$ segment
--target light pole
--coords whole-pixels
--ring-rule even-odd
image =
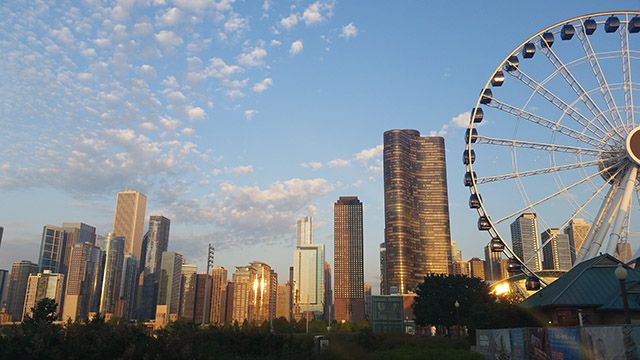
[[[627,279],[628,272],[620,262],[614,272],[616,277],[619,281],[622,295],[625,323],[629,325],[631,324],[626,288],[625,283],[626,277]]]
[[[456,335],[459,336],[460,336],[460,325],[459,310],[460,304],[458,300],[457,299],[454,303],[454,305],[456,312]]]

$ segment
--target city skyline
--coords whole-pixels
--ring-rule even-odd
[[[93,225],[101,237],[112,229],[114,192],[132,188],[149,195],[147,214],[163,214],[172,220],[171,248],[204,270],[206,243],[216,243],[219,264],[229,269],[252,260],[268,261],[280,275],[288,272],[297,216],[314,216],[314,243],[325,244],[327,260],[332,258],[331,204],[338,195],[355,194],[365,203],[365,281],[378,284],[379,244],[383,241],[382,178],[380,171],[382,132],[394,128],[415,128],[425,134],[446,132],[452,235],[467,258],[480,256],[488,239],[474,229],[475,215],[466,208],[467,192],[458,185],[462,172],[458,159],[463,129],[458,127],[479,89],[467,84],[482,84],[495,60],[514,46],[514,37],[522,39],[549,22],[600,9],[603,5],[592,3],[555,4],[553,18],[535,12],[540,5],[522,5],[533,18],[525,23],[517,16],[487,27],[497,37],[488,45],[483,35],[467,32],[464,38],[449,33],[427,49],[414,50],[406,35],[430,38],[430,33],[456,14],[461,22],[508,7],[506,2],[484,5],[445,5],[440,8],[421,3],[409,11],[374,2],[363,12],[353,4],[308,1],[295,4],[295,8],[273,4],[265,11],[260,4],[231,4],[226,9],[202,9],[169,4],[155,8],[79,9],[67,13],[54,5],[44,28],[23,27],[43,36],[42,43],[29,43],[27,33],[16,30],[15,38],[27,45],[25,53],[18,53],[10,41],[1,50],[9,55],[1,69],[7,80],[0,90],[9,102],[0,105],[7,116],[0,119],[11,130],[1,136],[3,142],[0,189],[5,190],[0,215],[6,221],[0,251],[0,269],[9,269],[15,260],[37,261],[43,225],[75,221]],[[59,88],[41,87],[55,94],[70,92],[64,99],[53,99],[29,88],[14,74],[60,74]],[[3,28],[15,28],[19,19],[41,18],[37,12],[4,3],[1,8],[14,15],[2,19]],[[202,30],[203,13],[220,12],[224,21],[214,25],[222,31],[193,38],[183,29]],[[185,85],[189,66],[197,66],[196,56],[208,72],[199,89]],[[150,46],[130,63],[121,63],[128,39]],[[138,85],[143,79],[149,86],[138,93],[120,93],[129,78]],[[458,54],[459,47],[491,55],[473,62]],[[118,80],[100,91],[95,85],[107,74]],[[90,166],[115,162],[117,154],[124,154],[123,168]],[[58,149],[50,157],[30,151],[38,141],[44,150]],[[90,24],[88,14],[94,11],[107,25]],[[66,71],[58,71],[66,56],[77,62]],[[163,58],[176,57],[177,68],[162,67]],[[154,98],[162,105],[154,115],[147,111]],[[387,13],[390,25],[378,25],[376,16]],[[200,167],[207,176],[189,174],[188,166]],[[375,49],[381,59],[374,61],[363,55]],[[301,86],[297,80],[301,74],[313,74]],[[307,133],[299,139],[290,135],[293,130]],[[39,177],[33,168],[54,176]],[[394,99],[396,103],[379,102],[380,98]],[[23,111],[8,103],[25,104]],[[32,76],[30,86],[42,85]],[[66,131],[57,143],[49,141]],[[382,78],[391,81],[381,85],[375,82]],[[77,105],[78,112],[63,113]],[[155,49],[160,59],[148,56]],[[335,71],[340,82],[330,80]],[[347,83],[344,92],[334,90]],[[46,134],[54,126],[61,130]]]

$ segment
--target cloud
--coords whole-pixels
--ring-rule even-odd
[[[224,12],[232,10],[232,5],[235,0],[173,0],[174,4],[180,8],[186,10],[199,13],[203,12],[206,10],[212,9],[220,12]]]
[[[281,19],[280,21],[280,25],[286,29],[288,29],[288,30],[292,28],[298,23],[300,19],[300,15],[295,13],[293,13],[286,17]]]
[[[381,156],[383,152],[383,145],[378,145],[372,148],[366,149],[365,149],[355,154],[355,159],[361,161],[365,162],[370,160],[371,159]]]
[[[333,1],[322,2],[320,1],[316,1],[308,6],[304,11],[302,17],[306,25],[312,25],[324,21],[329,18],[333,15],[333,11],[334,5]]]
[[[323,166],[324,165],[320,162],[308,162],[300,164],[303,167],[308,168],[315,171],[321,169]]]
[[[155,38],[158,43],[166,47],[173,47],[178,46],[183,43],[183,39],[172,31],[163,30],[156,34],[155,33]]]
[[[280,46],[282,43],[279,41],[275,39],[273,39],[272,41],[271,39],[270,45],[273,46]]]
[[[228,98],[234,100],[244,97],[245,95],[241,90],[237,89],[233,89],[225,92]]]
[[[292,42],[290,48],[289,53],[292,55],[296,55],[303,51],[303,43],[301,40],[297,40]]]
[[[358,34],[358,29],[352,22],[342,27],[342,29],[340,37],[342,37],[348,40],[348,39],[356,37]]]
[[[186,127],[181,130],[181,134],[185,136],[193,136],[195,134],[195,130],[192,128]]]
[[[234,12],[224,24],[224,29],[226,33],[239,33],[248,29],[249,27],[249,21],[245,18],[242,17],[235,13]]]
[[[229,167],[225,167],[222,169],[216,169],[212,170],[212,174],[216,176],[224,173],[225,174],[232,174],[237,176],[244,175],[252,174],[254,171],[254,167],[251,165],[242,165],[244,166]]]
[[[158,20],[161,24],[170,26],[176,24],[180,21],[182,17],[182,13],[179,9],[174,7],[168,10],[162,15],[158,18]]]
[[[253,91],[256,92],[261,93],[267,90],[273,83],[272,79],[270,78],[266,78],[261,81],[257,83],[253,86]]]
[[[200,107],[196,106],[187,106],[186,111],[188,116],[190,120],[199,120],[203,119],[206,115],[206,111]]]
[[[258,112],[257,110],[249,109],[244,111],[244,116],[246,120],[252,120],[254,117]]]
[[[349,160],[341,159],[335,159],[328,162],[327,165],[332,168],[341,167],[346,167],[350,165],[351,164]]]
[[[242,68],[236,65],[230,65],[226,64],[224,60],[220,58],[212,58],[209,63],[205,71],[205,76],[217,78],[227,78],[233,75],[242,71]]]
[[[238,62],[243,65],[251,67],[264,66],[264,59],[267,55],[267,51],[263,48],[259,47],[256,47],[250,51],[246,53],[241,54],[238,58]]]
[[[430,131],[429,136],[446,136],[450,128],[468,128],[469,121],[471,114],[468,110],[455,116],[447,123],[442,125],[438,131],[434,130]]]

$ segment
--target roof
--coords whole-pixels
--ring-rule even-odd
[[[571,270],[557,280],[542,289],[522,302],[521,306],[528,308],[571,306],[591,307],[603,310],[623,310],[619,280],[615,277],[614,272],[618,264],[622,264],[628,271],[627,279],[625,280],[626,288],[631,290],[628,297],[630,310],[640,310],[640,293],[634,291],[640,283],[640,272],[624,264],[609,254],[603,254],[574,266]]]

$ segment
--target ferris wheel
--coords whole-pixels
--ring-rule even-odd
[[[507,267],[510,275],[525,273],[527,290],[538,290],[544,283],[540,276],[542,251],[573,221],[579,220],[590,225],[584,235],[582,245],[572,244],[573,265],[604,252],[613,253],[621,243],[637,248],[640,231],[640,65],[640,11],[616,11],[582,15],[550,26],[534,34],[520,44],[499,63],[482,89],[470,115],[469,125],[466,131],[463,161],[466,169],[464,183],[470,190],[469,206],[478,212],[478,229],[490,234],[489,250],[507,255]],[[527,231],[548,233],[529,252],[523,251],[521,242],[515,247],[515,238],[521,236],[518,218],[534,219],[526,224],[535,226]]]

